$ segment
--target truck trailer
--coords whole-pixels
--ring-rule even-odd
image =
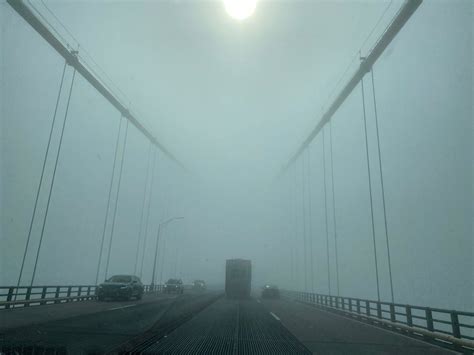
[[[251,261],[242,259],[230,259],[226,261],[226,271],[225,290],[227,298],[246,298],[250,297],[251,287]]]

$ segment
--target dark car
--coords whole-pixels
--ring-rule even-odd
[[[184,290],[184,287],[182,281],[179,279],[169,279],[165,284],[163,290],[164,293],[168,293],[169,294],[174,293],[179,294],[183,294]]]
[[[271,299],[276,299],[280,298],[280,293],[278,287],[274,285],[265,285],[262,291],[262,298]]]
[[[142,283],[137,276],[129,275],[114,275],[107,280],[103,283],[98,286],[96,290],[97,300],[102,301],[107,298],[118,299],[122,299],[129,300],[134,296],[137,300],[141,299],[144,292],[144,288]]]
[[[206,290],[206,285],[205,281],[201,280],[195,280],[193,283],[193,289],[198,291],[202,291]]]

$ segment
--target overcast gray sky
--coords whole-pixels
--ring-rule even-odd
[[[302,160],[278,180],[274,177],[318,121],[322,112],[358,64],[357,51],[365,55],[401,6],[402,1],[259,1],[254,15],[241,23],[229,17],[220,1],[101,2],[44,0],[31,2],[73,47],[77,44],[43,5],[47,5],[80,44],[79,53],[87,59],[86,51],[128,98],[123,99],[144,125],[188,168],[186,172],[157,152],[152,194],[148,186],[145,203],[151,200],[143,280],[149,282],[158,222],[178,214],[186,218],[165,228],[166,247],[163,277],[173,277],[176,257],[183,280],[203,279],[222,284],[225,258],[235,257],[252,259],[255,288],[268,281],[290,288],[304,289],[303,258],[310,255],[309,242],[312,233],[315,292],[328,293],[321,134],[310,144],[310,190],[306,181],[303,193]],[[473,236],[473,2],[467,1],[425,1],[374,66],[375,82],[396,301],[473,310],[474,293]],[[17,281],[64,62],[5,2],[1,0],[0,76],[1,84],[1,261],[0,284],[9,285]],[[36,284],[94,283],[120,115],[81,77],[76,75],[58,169],[38,265]],[[336,211],[341,295],[376,298],[361,96],[359,85],[332,119]],[[133,272],[143,203],[149,144],[130,124],[119,198],[110,269],[113,274]],[[382,299],[389,299],[388,273],[370,76],[365,80],[377,243]],[[54,161],[54,153],[48,162],[22,283],[29,283]],[[330,276],[334,292],[336,276],[331,186],[328,170],[328,208],[330,248]],[[326,167],[330,169],[329,131],[326,127]],[[52,153],[56,152],[60,126],[58,122],[52,142]],[[109,239],[115,197],[113,193],[107,233]],[[71,85],[72,69],[66,69],[65,86]],[[295,261],[295,276],[291,274],[291,254]]]

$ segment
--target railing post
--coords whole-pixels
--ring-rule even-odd
[[[56,301],[55,299],[54,303],[60,303],[59,299],[58,301],[60,289],[59,285],[58,287],[57,285],[55,295]]]
[[[367,316],[371,316],[370,307],[370,303],[367,299],[365,302],[366,308],[366,314]]]
[[[7,298],[7,302],[10,302],[12,299],[14,291],[14,287],[10,287],[8,293]],[[8,309],[10,308],[10,306],[8,303],[5,308]]]
[[[432,313],[432,310],[430,308],[426,308],[425,310],[426,318],[427,328],[429,331],[433,331],[434,329]]]
[[[410,328],[411,327],[413,326],[413,322],[411,309],[410,305],[406,305],[406,312],[407,324]]]
[[[455,312],[451,312],[450,317],[451,315],[452,332],[454,337],[459,338],[461,338],[460,328],[459,323],[458,314]]]
[[[78,299],[81,295],[82,291],[82,286],[79,286],[78,291]]]
[[[390,318],[392,322],[396,322],[395,307],[395,305],[391,303],[390,306]]]
[[[42,288],[41,300],[44,300],[46,298],[46,294],[47,288],[46,286]],[[45,303],[47,302],[43,301],[39,303],[42,305],[47,304]]]
[[[67,302],[71,302],[70,301],[69,297],[71,296],[71,291],[72,287],[70,286],[68,286],[67,294],[68,300],[67,298]]]
[[[356,301],[357,313],[360,314],[360,301],[358,298]]]
[[[380,319],[382,319],[382,315],[381,304],[379,300],[377,303],[377,317]]]
[[[31,296],[31,291],[32,287],[28,287],[26,293],[25,297],[25,301],[29,301]],[[24,306],[28,307],[29,305],[29,303],[25,303]]]

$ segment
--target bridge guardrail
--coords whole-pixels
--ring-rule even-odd
[[[0,310],[14,308],[26,307],[39,305],[54,304],[69,302],[92,300],[96,298],[95,292],[97,285],[50,285],[48,286],[0,286]],[[144,285],[144,293],[162,292],[162,285]]]
[[[443,309],[395,303],[347,297],[326,295],[299,291],[292,291],[284,290],[283,295],[296,300],[355,317],[382,323],[384,325],[414,334],[419,334],[425,338],[447,342],[456,346],[466,347],[472,350],[474,349],[474,313],[469,312]]]

